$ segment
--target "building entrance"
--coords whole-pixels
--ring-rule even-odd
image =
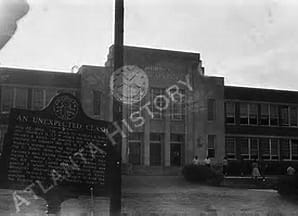
[[[170,158],[171,166],[181,166],[181,144],[171,144],[170,154]]]

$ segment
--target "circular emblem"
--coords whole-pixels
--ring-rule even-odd
[[[110,86],[113,96],[119,101],[126,104],[132,104],[142,100],[147,93],[149,84],[148,78],[145,72],[140,68],[136,66],[132,65],[128,65],[120,68],[113,72],[113,73],[110,79]]]
[[[75,118],[77,116],[79,108],[78,102],[74,99],[66,95],[63,96],[59,97],[54,101],[54,103],[53,110],[57,118],[64,120],[71,120]]]

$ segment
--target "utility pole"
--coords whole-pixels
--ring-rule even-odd
[[[115,159],[113,159],[113,163],[112,180],[111,194],[110,207],[110,216],[121,216],[121,183],[122,185],[121,176],[121,162],[122,136],[115,137],[116,145],[114,151],[115,155]],[[124,21],[124,0],[115,0],[115,15],[114,38],[114,47],[113,51],[114,59],[114,71],[123,66],[123,43]],[[122,120],[123,116],[122,107],[122,103],[113,97],[113,121],[118,123],[119,126],[122,127]]]

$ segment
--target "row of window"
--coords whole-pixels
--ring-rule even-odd
[[[151,107],[150,108],[154,115],[152,119],[164,119],[166,114],[166,110],[169,109],[170,120],[184,120],[187,108],[187,107],[191,107],[197,110],[199,104],[198,101],[194,101],[190,98],[186,98],[185,89],[179,89],[179,94],[184,96],[181,97],[177,94],[173,94],[175,101],[170,100],[167,102],[164,98],[159,95],[166,95],[165,89],[161,88],[151,88],[150,95],[150,103]],[[216,103],[215,99],[208,99],[207,104],[207,111],[208,109],[207,117],[209,121],[216,120]],[[130,112],[137,111],[144,105],[140,100],[139,102],[135,103],[130,106]],[[159,109],[164,108],[166,109]]]
[[[298,139],[276,138],[269,138],[263,137],[265,138],[247,137],[226,137],[225,144],[226,154],[229,159],[236,159],[238,154],[240,158],[252,160],[250,159],[276,160],[298,160]]]
[[[72,90],[58,89],[52,89],[32,88],[18,87],[2,86],[1,89],[1,104],[0,108],[2,113],[6,113],[10,111],[11,108],[16,108],[27,109],[29,108],[33,110],[40,110],[46,106],[48,104],[52,97],[54,97],[57,93],[66,92],[71,93],[75,95],[76,91]]]
[[[162,119],[165,117],[166,113],[166,109],[164,110],[160,110],[157,108],[165,107],[167,106],[166,101],[161,97],[156,97],[159,95],[164,95],[166,94],[165,89],[157,88],[152,88],[150,94],[151,109],[154,115],[153,119]],[[185,102],[184,104],[185,98],[185,92],[183,89],[179,89],[179,94],[183,95],[182,100],[181,102],[176,102],[170,101],[170,102],[167,108],[170,110],[170,119],[175,120],[183,120],[185,117]],[[175,100],[179,101],[181,99],[179,98],[175,98]]]
[[[225,102],[225,120],[227,124],[236,124],[236,119],[239,118],[239,125],[252,125],[273,126],[293,126],[298,127],[298,106],[294,106],[271,104],[244,103]],[[239,112],[236,116],[236,109],[237,105],[239,108]]]
[[[142,151],[143,142],[144,136],[143,138],[143,133],[130,133],[128,137],[128,160],[130,164],[137,165],[141,165]],[[160,133],[150,133],[150,148],[149,152],[150,160],[150,166],[158,166],[162,165],[163,152],[164,134]],[[184,134],[170,134],[170,166],[181,166],[183,158],[182,154],[184,143]]]
[[[185,93],[183,89],[179,89],[179,93],[183,95],[181,102],[179,98],[175,99],[180,102],[173,102],[169,99],[166,99],[166,92],[164,88],[151,88],[150,93],[150,110],[152,111],[153,115],[153,119],[164,119],[166,115],[166,110],[169,109],[169,113],[171,121],[172,120],[184,120],[185,118]],[[142,100],[141,102],[141,100],[133,104],[129,105],[129,112],[131,113],[133,112],[138,111],[144,106],[147,101]]]

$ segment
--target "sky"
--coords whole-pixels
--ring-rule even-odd
[[[298,0],[252,0],[248,1],[240,0],[125,0],[125,18],[124,41],[125,45],[137,46],[200,53],[206,75],[225,77],[225,85],[231,85],[280,89],[298,90]],[[8,66],[69,72],[74,65],[98,65],[103,66],[107,58],[108,48],[113,43],[114,7],[114,0],[27,0],[30,5],[30,9],[26,16],[19,20],[17,31],[10,41],[0,50],[0,66]]]

